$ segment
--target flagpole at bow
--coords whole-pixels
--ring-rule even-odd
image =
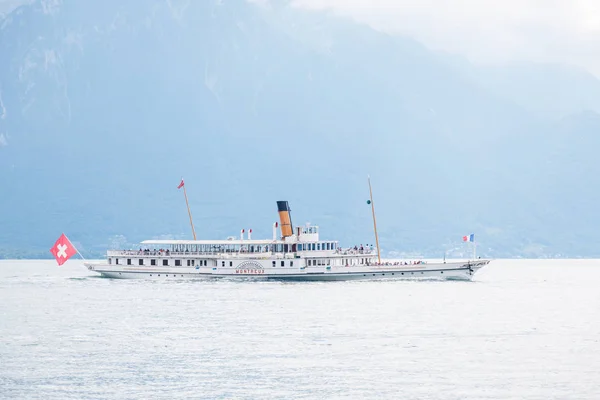
[[[370,193],[370,204],[372,209],[372,213],[374,226],[374,230],[376,242],[378,258],[378,263],[381,264],[380,250],[377,231],[375,214],[374,207],[372,192],[370,180],[370,176],[368,176],[369,189]]]
[[[473,255],[473,260],[476,260],[476,249],[475,234],[473,233],[470,234],[465,236],[463,236],[463,242],[470,242],[472,247]]]
[[[183,178],[182,178],[178,188],[179,190],[182,186],[183,187],[184,195],[188,212],[189,217],[192,231],[194,240],[196,240],[196,235],[191,213],[188,200],[185,186]]]

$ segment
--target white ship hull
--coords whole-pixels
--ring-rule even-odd
[[[296,270],[274,270],[270,272],[266,270],[241,273],[237,270],[203,267],[198,269],[186,267],[178,268],[174,267],[162,268],[157,268],[86,263],[88,269],[108,278],[121,279],[151,279],[155,280],[176,279],[220,279],[302,281],[334,281],[384,279],[408,279],[471,280],[478,270],[489,263],[489,260],[472,261],[418,264],[410,265],[388,265],[365,267],[310,268],[300,268]]]
[[[241,230],[239,240],[234,237],[218,240],[144,240],[139,250],[108,250],[105,261],[100,263],[85,263],[88,269],[109,278],[124,279],[227,279],[305,281],[334,281],[379,279],[450,279],[471,280],[476,272],[491,261],[485,260],[442,262],[432,262],[400,260],[382,262],[379,249],[375,253],[372,245],[356,245],[346,248],[341,247],[337,240],[320,240],[318,226],[292,227],[289,205],[287,201],[278,201],[277,206],[281,224],[279,236],[277,222],[273,224],[273,239],[251,239],[251,229],[244,238],[245,230]]]

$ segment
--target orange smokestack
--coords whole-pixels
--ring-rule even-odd
[[[292,236],[293,229],[291,220],[290,211],[289,205],[287,201],[277,201],[277,205],[280,218],[282,236],[283,238],[287,237]]]

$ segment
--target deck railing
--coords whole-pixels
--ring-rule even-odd
[[[290,258],[295,258],[298,253],[260,252],[235,251],[229,252],[219,251],[205,252],[191,251],[177,252],[173,251],[119,250],[108,250],[106,256],[113,257],[133,256],[138,257],[214,257],[225,258],[252,257],[260,258],[265,257]],[[338,248],[332,253],[335,255],[356,255],[373,254],[374,252],[369,249],[360,250],[348,249],[342,249]],[[330,255],[332,251],[303,251],[302,253],[308,257],[312,256],[319,257]]]

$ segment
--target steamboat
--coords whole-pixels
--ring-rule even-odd
[[[288,201],[277,201],[279,220],[273,224],[273,236],[269,239],[252,239],[252,231],[241,230],[239,237],[232,237],[222,240],[196,240],[194,231],[194,240],[148,240],[141,242],[140,250],[108,250],[104,262],[84,262],[88,269],[109,278],[148,279],[187,279],[220,278],[301,281],[332,281],[378,279],[448,279],[471,280],[477,271],[488,264],[490,260],[476,259],[464,261],[433,262],[417,261],[381,261],[371,193],[371,201],[377,246],[376,251],[372,245],[363,245],[346,248],[340,246],[338,241],[320,239],[319,226],[293,226]]]

